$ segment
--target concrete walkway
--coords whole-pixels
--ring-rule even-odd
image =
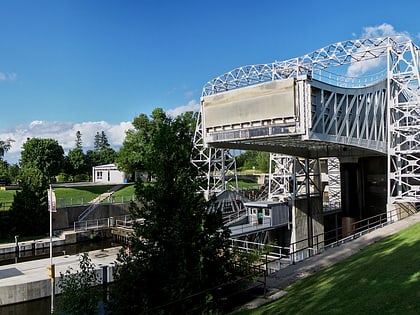
[[[287,294],[286,288],[297,281],[306,277],[316,272],[332,265],[358,252],[362,249],[385,238],[394,234],[416,223],[420,222],[420,212],[411,216],[379,229],[373,231],[358,238],[343,244],[337,247],[327,249],[319,255],[313,256],[303,261],[287,267],[277,272],[272,274],[267,277],[267,297],[258,297],[245,305],[240,309],[253,309],[278,299]]]
[[[50,258],[42,259],[19,263],[8,265],[0,266],[0,306],[5,305],[28,301],[45,297],[50,296],[51,288],[47,267],[50,263]],[[113,272],[117,255],[121,247],[115,247],[107,249],[89,252],[89,256],[97,268],[101,280],[104,273],[102,269],[106,266],[107,282],[113,281]],[[57,281],[61,273],[65,273],[70,267],[75,271],[79,269],[79,255],[67,255],[52,258],[56,271],[55,273]],[[59,293],[59,289],[56,282],[56,293]]]

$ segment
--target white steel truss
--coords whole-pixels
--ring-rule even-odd
[[[191,161],[199,170],[201,179],[200,184],[200,188],[207,200],[212,195],[227,189],[234,190],[238,190],[236,166],[236,160],[227,149],[212,148],[205,145],[202,132],[202,114],[200,112],[197,118],[196,128],[194,136],[193,151],[191,157]]]
[[[311,81],[311,109],[312,125],[310,138],[314,138],[324,141],[357,146],[366,148],[386,154],[386,142],[387,138],[386,125],[386,105],[387,101],[386,84],[386,80],[381,80],[377,84],[361,89],[331,88],[331,85],[325,84],[319,81]]]
[[[284,201],[291,198],[291,181],[293,174],[294,169],[293,168],[295,158],[287,155],[278,154],[274,153],[270,153],[270,164],[269,181],[269,185],[268,200],[275,200]]]
[[[202,96],[220,93],[226,91],[264,82],[289,78],[297,78],[302,75],[317,75],[323,77],[316,72],[326,69],[357,62],[365,62],[372,59],[383,58],[387,56],[389,46],[394,46],[405,45],[409,43],[413,44],[407,36],[392,36],[394,37],[370,38],[344,41],[327,46],[303,56],[284,61],[265,64],[251,65],[240,67],[232,70],[208,82],[203,88]],[[342,85],[355,87],[367,85],[365,78],[360,79],[356,78],[347,78],[343,76],[336,76],[341,83],[336,86]]]
[[[420,93],[419,60],[420,48],[411,42],[408,42],[403,45],[388,45],[388,52],[387,66],[388,74],[388,158],[388,174],[389,178],[388,183],[388,204],[399,202],[418,202],[420,199]]]
[[[271,153],[270,156],[269,194],[269,200],[277,199],[283,201],[304,197],[308,197],[319,196],[321,193],[321,184],[319,164],[319,159],[302,159],[281,154]]]
[[[359,95],[341,95],[334,93],[327,96],[328,107],[315,110],[314,114],[318,115],[314,126],[321,129],[325,137],[332,129],[342,137],[356,136],[367,143],[375,141],[379,151],[382,144],[387,144],[386,151],[388,162],[388,203],[403,202],[418,202],[420,198],[420,108],[419,47],[406,36],[395,36],[391,37],[372,38],[344,41],[330,45],[300,57],[278,62],[240,67],[230,71],[208,82],[203,88],[202,97],[259,83],[288,78],[300,79],[305,76],[333,84],[337,87],[353,87],[366,88],[366,79],[348,78],[340,75],[328,76],[327,69],[360,62],[368,62],[373,59],[382,59],[386,65],[386,91],[382,88],[377,88],[371,91],[367,90]],[[348,115],[361,115],[364,120],[352,121]],[[329,117],[331,110],[335,112],[335,117]],[[333,118],[338,118],[335,122]]]
[[[340,162],[338,158],[331,157],[333,158],[328,158],[327,164],[328,176],[328,201],[327,205],[324,205],[324,211],[332,211],[341,209],[341,185],[340,166]]]

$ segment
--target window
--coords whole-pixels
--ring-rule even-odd
[[[103,179],[102,171],[97,171],[96,176],[97,179]]]
[[[270,209],[264,209],[264,215],[266,216],[270,216]]]

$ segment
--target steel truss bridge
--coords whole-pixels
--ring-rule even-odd
[[[338,160],[367,156],[387,156],[387,205],[409,202],[418,202],[420,198],[420,106],[419,47],[405,36],[350,40],[332,44],[300,57],[278,62],[245,66],[234,69],[215,78],[204,85],[201,100],[201,107],[195,134],[192,162],[203,171],[207,183],[201,188],[208,194],[235,186],[235,161],[229,149],[271,151],[271,161],[274,171],[270,173],[269,198],[277,198],[307,196],[320,193],[318,158],[328,158],[330,194],[340,199],[338,174],[337,170]],[[366,67],[373,62],[381,68],[367,77],[346,77],[345,70],[350,66]]]

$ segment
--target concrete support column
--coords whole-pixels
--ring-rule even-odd
[[[354,223],[358,220],[360,211],[359,200],[359,196],[358,194],[359,190],[358,171],[358,163],[341,162],[340,165],[341,187],[342,211],[342,236],[345,237],[354,234],[355,230],[355,226]]]

